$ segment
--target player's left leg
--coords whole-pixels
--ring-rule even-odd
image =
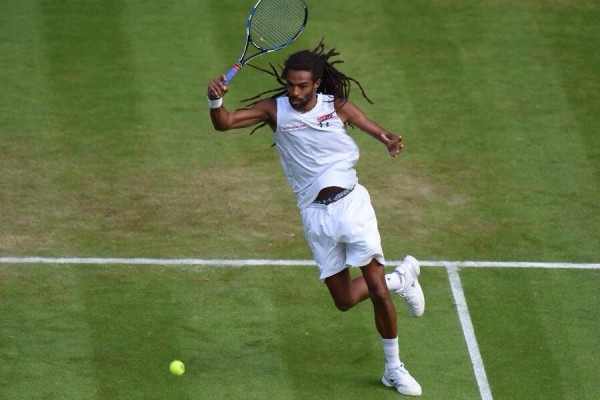
[[[369,264],[361,268],[366,286],[367,284],[370,299],[373,304],[376,324],[378,330],[382,338],[382,344],[386,360],[382,382],[386,386],[395,388],[399,393],[414,396],[419,396],[422,392],[421,386],[409,373],[405,368],[399,357],[399,349],[396,320],[396,311],[388,290],[383,266],[377,260],[373,259]]]
[[[375,317],[376,327],[382,338],[391,339],[397,337],[397,329],[396,312],[395,307],[390,297],[386,282],[384,268],[376,259],[372,259],[369,263],[361,268],[364,283],[367,288],[368,295],[373,305]]]

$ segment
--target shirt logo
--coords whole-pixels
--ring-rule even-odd
[[[322,122],[323,122],[332,118],[333,118],[333,116],[334,112],[333,112],[317,117],[317,123],[319,123],[322,127]]]
[[[289,132],[306,128],[307,126],[307,124],[303,123],[296,123],[294,124],[282,125],[280,128],[282,132]]]

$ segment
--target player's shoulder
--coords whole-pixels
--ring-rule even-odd
[[[251,108],[260,112],[268,116],[268,120],[275,121],[276,117],[277,109],[276,100],[272,98],[266,98],[268,99],[263,99],[256,102]]]
[[[335,110],[340,118],[345,121],[350,118],[357,114],[363,112],[356,105],[347,99],[343,98],[339,98],[335,97],[334,102]]]
[[[266,98],[268,99],[263,99],[256,102],[253,107],[261,108],[266,109],[275,109],[276,107],[276,99],[272,98]]]
[[[267,112],[271,115],[275,112],[277,108],[275,99],[269,98],[265,99],[263,99],[258,101],[251,106],[251,108],[257,110],[261,110]]]
[[[343,107],[347,104],[349,104],[353,106],[356,106],[351,101],[346,98],[340,97],[333,97],[332,95],[333,99],[333,103],[334,103],[336,107]]]

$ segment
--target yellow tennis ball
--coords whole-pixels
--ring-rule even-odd
[[[185,367],[184,363],[178,360],[173,360],[175,361],[172,361],[169,368],[172,375],[180,376],[183,375],[185,371]]]

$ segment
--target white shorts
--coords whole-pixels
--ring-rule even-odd
[[[369,264],[374,257],[381,265],[385,264],[376,217],[368,192],[362,185],[357,184],[353,191],[343,198],[329,205],[312,204],[301,211],[305,237],[311,249],[320,272],[319,280],[323,280],[344,270],[348,265],[359,267]]]

